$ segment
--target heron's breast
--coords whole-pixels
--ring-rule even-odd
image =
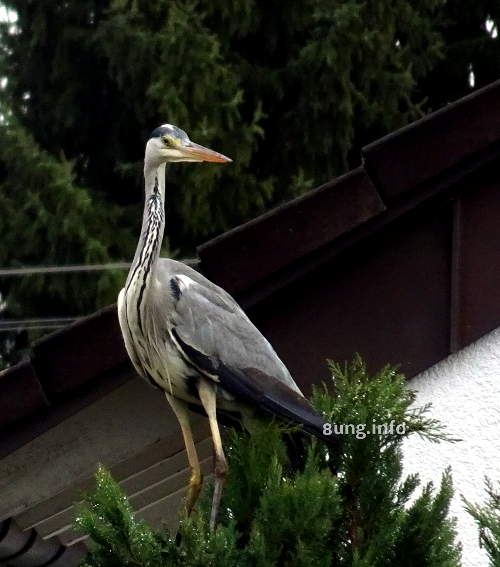
[[[152,338],[143,342],[141,341],[137,349],[143,365],[153,380],[163,389],[178,397],[178,393],[183,392],[188,390],[188,380],[189,376],[192,372],[181,357],[179,355],[177,350],[168,337],[165,337],[160,342]]]

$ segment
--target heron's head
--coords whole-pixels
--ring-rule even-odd
[[[232,161],[231,159],[219,153],[202,146],[191,141],[186,133],[175,125],[165,124],[156,128],[151,134],[146,146],[146,159],[153,163],[160,164],[166,162],[216,162],[223,163]]]

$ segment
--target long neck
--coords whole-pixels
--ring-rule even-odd
[[[147,297],[154,275],[163,237],[165,222],[164,200],[165,194],[165,163],[156,167],[151,165],[145,167],[144,173],[145,179],[145,204],[142,225],[141,234],[134,258],[125,286],[128,308],[134,311],[137,317],[139,326],[142,327],[142,316]]]

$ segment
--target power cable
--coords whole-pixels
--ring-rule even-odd
[[[59,266],[37,266],[14,268],[0,268],[0,277],[22,276],[39,274],[62,273],[100,271],[116,269],[129,269],[131,264],[126,262],[116,262],[118,263],[96,264],[75,265]]]

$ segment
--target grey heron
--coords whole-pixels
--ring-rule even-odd
[[[159,257],[165,224],[165,166],[167,162],[231,162],[226,156],[192,142],[184,131],[170,124],[164,124],[153,131],[146,145],[144,162],[145,204],[140,238],[126,282],[118,297],[118,315],[126,350],[138,374],[163,391],[180,424],[191,471],[185,506],[190,513],[202,487],[202,475],[190,424],[189,407],[197,407],[208,417],[214,448],[214,489],[210,522],[211,530],[215,526],[227,469],[217,417],[225,414],[247,426],[256,414],[269,414],[287,422],[294,422],[313,435],[328,440],[323,433],[324,420],[313,409],[272,347],[229,294],[193,269],[178,261]]]

